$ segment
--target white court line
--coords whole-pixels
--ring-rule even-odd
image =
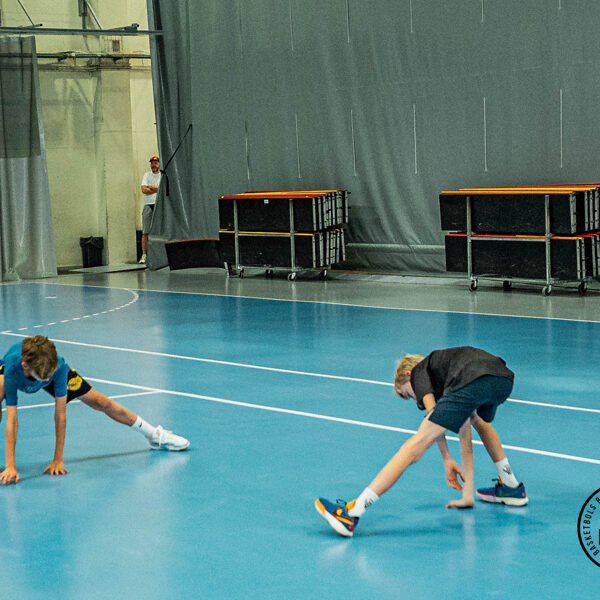
[[[343,418],[296,410],[231,400],[198,394],[168,390],[95,378],[89,378],[89,381],[151,391],[157,393],[204,400],[219,403],[299,416],[360,426],[364,427],[410,434],[415,434],[416,430],[402,428]],[[600,465],[600,460],[596,459],[523,447],[507,445],[503,445],[504,448],[520,452]],[[450,436],[446,439],[459,442],[459,438]],[[483,445],[481,441],[473,440],[473,444]]]
[[[585,412],[596,413],[600,413],[600,409],[585,408],[581,407],[577,407],[566,405],[560,405],[556,404],[546,403],[509,398],[507,401],[509,402],[539,406],[555,408]]]
[[[361,378],[300,371],[220,360],[195,357],[128,348],[63,340],[53,339],[54,342],[94,348],[103,349],[167,358],[214,364],[274,372],[296,375],[363,383],[389,387],[393,387],[393,383]],[[506,401],[544,407],[600,414],[600,409],[588,408],[531,401],[510,398]],[[27,337],[27,335],[3,331],[0,335],[7,335],[17,337]]]
[[[160,393],[157,391],[145,391],[141,392],[126,394],[111,396],[110,399],[119,399],[138,396],[150,395],[154,395]],[[43,403],[30,405],[18,406],[16,410],[25,410],[35,408],[47,407],[51,407],[55,406],[55,402],[50,402],[48,403]],[[68,404],[80,403],[81,400],[74,399]],[[6,412],[6,406],[1,410]]]
[[[169,390],[94,378],[87,378],[89,381],[136,389],[141,389],[146,391],[139,393],[111,396],[113,398],[119,398],[159,393],[198,399],[219,403],[299,416],[353,425],[382,430],[391,431],[412,435],[416,433],[416,430],[396,427],[314,413],[231,400],[203,395]],[[517,446],[503,445],[504,448],[520,452],[600,465],[600,460],[596,459]],[[54,406],[54,402],[17,407],[20,410]],[[447,436],[447,440],[459,442],[459,437]],[[481,441],[473,440],[473,444],[483,445]],[[82,402],[79,400],[74,400],[70,404]]]
[[[133,299],[127,303],[101,312],[103,313],[96,313],[73,317],[69,319],[64,319],[59,322],[66,323],[88,318],[109,312],[112,312],[126,308],[133,304],[139,300],[139,296],[136,291],[124,288],[114,288],[119,290],[128,292],[133,295]],[[49,322],[44,324],[38,324],[28,327],[22,327],[18,328],[18,331],[25,331],[30,328],[33,329],[56,325],[56,322]],[[46,298],[56,298],[55,296],[51,297],[47,296]],[[6,331],[0,333],[7,333],[11,330]]]
[[[281,302],[332,305],[337,306],[345,306],[379,310],[426,312],[427,313],[475,315],[498,317],[504,317],[520,319],[529,319],[572,322],[577,323],[600,323],[600,319],[579,319],[562,317],[548,316],[505,314],[468,311],[420,308],[380,306],[345,302],[337,302],[317,300],[303,300],[284,298],[276,298],[257,296],[235,295],[219,293],[166,290],[135,288],[124,288],[116,287],[59,283],[45,284],[32,281],[30,282],[18,282],[16,285],[28,284],[33,285],[55,285],[75,287],[85,287],[106,289],[168,294],[179,294],[205,296],[212,296],[235,299],[237,298]],[[13,282],[5,282],[0,285],[15,285]],[[402,282],[401,285],[411,285]]]
[[[63,340],[52,338],[52,342],[102,349],[125,352],[159,357],[230,366],[252,369],[323,378],[351,381],[386,386],[393,386],[392,383],[384,382],[373,380],[343,376],[306,372],[294,370],[227,361],[195,357],[129,348],[120,347]],[[0,334],[18,337],[29,337],[26,335],[3,331]]]
[[[132,393],[128,394],[124,394],[112,396],[109,397],[112,399],[119,399],[132,397],[158,394],[159,392],[144,391],[142,392]]]

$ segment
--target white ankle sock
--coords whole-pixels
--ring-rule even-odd
[[[135,422],[131,427],[139,431],[146,437],[150,437],[154,432],[156,428],[150,424],[145,421],[145,420],[138,416]]]
[[[509,487],[516,488],[519,484],[517,480],[514,475],[507,458],[505,458],[500,461],[494,463],[497,469],[499,477],[501,478],[503,484]]]
[[[354,505],[348,512],[349,515],[355,517],[359,517],[363,515],[367,508],[380,498],[379,496],[369,488],[367,487],[359,496],[354,502]]]

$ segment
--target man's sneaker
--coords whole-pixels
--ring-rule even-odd
[[[515,488],[504,485],[501,479],[492,479],[497,482],[494,487],[477,489],[476,493],[477,497],[482,501],[494,503],[501,503],[512,506],[525,506],[528,502],[528,498],[523,483],[521,483]]]
[[[143,253],[139,261],[138,260],[138,264],[146,264],[147,255]]]
[[[324,498],[318,498],[315,502],[315,507],[321,516],[326,519],[330,526],[339,534],[346,537],[352,537],[356,526],[359,520],[359,517],[353,517],[348,514],[348,504],[341,500],[338,500],[336,505]]]
[[[174,434],[170,431],[166,430],[159,425],[156,428],[154,432],[148,439],[151,449],[156,450],[177,451],[181,451],[185,450],[189,447],[190,443],[188,440],[180,436]]]

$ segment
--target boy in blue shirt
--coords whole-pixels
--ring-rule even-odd
[[[66,404],[77,398],[92,408],[102,412],[117,422],[134,428],[142,433],[147,439],[152,449],[158,450],[183,451],[190,445],[188,440],[160,427],[154,427],[124,407],[100,393],[91,386],[57,354],[54,344],[46,337],[37,335],[29,337],[22,341],[13,345],[0,361],[0,404],[6,398],[6,435],[5,439],[6,455],[5,469],[0,473],[0,484],[18,483],[20,478],[15,464],[15,451],[18,427],[17,404],[17,392],[34,393],[41,389],[55,397],[55,425],[56,441],[53,461],[44,469],[44,473],[55,475],[68,474],[63,462],[63,454],[66,430]],[[0,410],[0,421],[3,416]]]

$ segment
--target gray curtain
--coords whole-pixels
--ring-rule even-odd
[[[149,25],[164,32],[163,36],[151,37],[152,68],[161,165],[163,175],[157,198],[149,238],[147,266],[154,269],[166,266],[167,260],[164,242],[200,237],[198,231],[214,231],[214,213],[204,218],[197,218],[194,227],[191,215],[204,207],[210,210],[210,202],[202,202],[198,190],[193,191],[199,176],[201,165],[193,159],[192,105],[190,78],[192,70],[192,57],[189,50],[190,36],[188,2],[178,2],[168,6],[166,17],[163,21],[164,7],[148,0]]]
[[[438,195],[441,190],[460,187],[598,181],[600,122],[597,100],[600,90],[600,2],[552,0],[426,0],[180,0],[148,0],[155,27],[165,32],[154,44],[156,99],[162,159],[168,159],[191,123],[192,129],[169,168],[170,198],[162,189],[151,237],[157,243],[151,266],[166,265],[162,241],[218,235],[217,196],[255,189],[345,188],[351,191],[347,267],[383,271],[443,271],[444,265],[443,235],[440,229]]]
[[[56,263],[42,121],[35,37],[0,37],[0,281],[56,276]]]

